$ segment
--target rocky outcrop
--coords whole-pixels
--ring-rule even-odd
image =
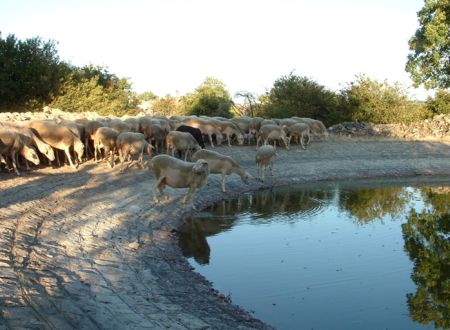
[[[366,122],[345,122],[332,126],[328,128],[330,134],[341,136],[370,136],[393,137],[411,140],[430,139],[446,139],[450,138],[450,115],[437,115],[430,119],[426,119],[426,120],[409,124],[374,124]]]

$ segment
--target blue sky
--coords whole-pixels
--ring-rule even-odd
[[[161,96],[190,93],[209,76],[222,80],[231,94],[243,90],[260,94],[271,88],[275,80],[293,71],[296,75],[308,77],[332,90],[337,90],[355,79],[355,75],[361,73],[381,81],[387,79],[390,83],[399,82],[408,88],[412,83],[404,68],[408,52],[408,41],[418,27],[417,12],[423,7],[423,0],[297,0],[226,0],[104,1],[91,0],[67,1],[6,0],[0,3],[0,30],[3,36],[14,34],[21,39],[39,36],[46,40],[51,39],[58,42],[58,51],[61,58],[79,66],[90,64],[106,66],[113,74],[129,78],[136,92],[151,91]],[[411,96],[424,100],[426,94],[423,89],[410,89]]]

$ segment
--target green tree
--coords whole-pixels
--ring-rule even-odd
[[[414,35],[409,41],[410,52],[406,66],[406,71],[410,73],[413,81],[416,87],[422,84],[427,88],[450,88],[450,2],[447,0],[425,0],[423,8],[417,13],[419,22],[419,26]]]
[[[147,91],[137,95],[138,100],[141,101],[150,101],[158,99],[158,96],[152,92],[151,91]]]
[[[450,115],[450,93],[448,90],[444,90],[440,89],[442,90],[437,90],[435,96],[433,97],[428,97],[426,103],[427,108],[435,115],[440,114],[445,114]]]
[[[231,110],[232,100],[229,93],[226,89],[224,84],[219,80],[208,76],[203,83],[192,93],[185,95],[182,99],[186,114],[190,115],[220,116],[228,118],[232,117]]]
[[[133,114],[137,113],[137,99],[131,89],[130,83],[124,78],[119,78],[105,69],[100,67],[87,66],[82,68],[72,67],[71,73],[66,76],[64,82],[61,87],[59,94],[51,104],[52,107],[59,108],[68,112],[77,112],[94,111],[100,114],[105,115],[113,114],[119,116],[126,114]]]
[[[366,121],[379,124],[396,123],[406,123],[421,120],[427,118],[430,114],[428,110],[423,105],[415,103],[410,100],[406,89],[398,83],[391,85],[387,81],[381,82],[369,78],[364,75],[356,75],[356,81],[349,84],[341,90],[341,97],[351,115],[351,120],[356,121]]]
[[[412,209],[406,223],[402,225],[402,231],[405,242],[404,247],[414,265],[413,272],[411,278],[417,286],[416,292],[407,294],[407,301],[410,314],[412,319],[423,324],[428,324],[432,322],[436,328],[448,329],[450,325],[450,244],[449,236],[450,234],[450,214],[437,212],[438,211],[418,213]],[[450,201],[447,197],[447,205]]]
[[[299,77],[291,72],[289,75],[283,76],[275,81],[273,86],[269,92],[261,99],[263,102],[263,113],[265,117],[279,118],[292,117],[290,116],[307,117],[317,119],[322,121],[327,125],[331,125],[340,121],[346,117],[338,113],[338,99],[335,93],[326,89],[325,87],[306,77]]]
[[[178,98],[169,94],[168,93],[165,97],[156,99],[152,102],[152,108],[154,113],[168,117],[181,114],[182,112],[181,106]]]
[[[363,224],[376,220],[381,220],[384,216],[388,216],[395,218],[401,214],[411,197],[409,193],[402,188],[396,187],[383,187],[385,188],[369,189],[361,189],[342,191],[339,196],[339,208],[348,212],[351,216],[355,218],[358,223]]]
[[[38,37],[25,40],[25,41],[18,40],[14,35],[9,35],[4,39],[0,36],[0,108],[24,108],[33,109],[51,101],[58,92],[61,80],[69,71],[68,66],[60,60],[57,54],[56,45],[54,41],[44,41]]]

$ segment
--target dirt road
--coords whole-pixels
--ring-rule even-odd
[[[56,169],[46,167],[26,173],[21,178],[11,174],[0,173],[0,329],[30,328],[71,329],[264,329],[268,327],[234,305],[227,303],[223,296],[213,290],[205,279],[193,272],[178,247],[176,231],[190,211],[188,207],[178,203],[185,190],[166,189],[172,197],[165,205],[152,205],[151,184],[154,178],[151,172],[134,168],[122,175],[108,168],[105,163],[96,164],[91,161],[83,164],[78,171],[67,167]],[[229,198],[241,192],[272,186],[320,180],[379,177],[442,176],[450,177],[450,144],[441,142],[416,142],[377,140],[345,140],[313,143],[307,151],[295,147],[291,150],[278,149],[279,157],[275,164],[275,178],[269,177],[264,184],[253,179],[249,186],[241,182],[238,176],[229,176],[226,195],[220,192],[218,175],[211,175],[207,186],[197,193],[197,207],[202,208],[224,198]],[[252,174],[257,174],[254,163],[255,147],[235,147],[218,147],[219,152],[231,155]]]

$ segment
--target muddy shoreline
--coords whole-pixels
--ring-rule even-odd
[[[35,329],[132,329],[263,329],[271,328],[227,301],[226,297],[212,289],[211,283],[193,271],[178,247],[176,233],[192,210],[179,202],[186,190],[166,189],[171,199],[163,205],[152,205],[151,185],[155,177],[150,172],[135,168],[119,176],[117,170],[89,161],[76,170],[66,167],[55,169],[46,166],[26,173],[21,177],[0,172],[0,329],[30,328]],[[291,150],[278,149],[279,157],[275,164],[275,176],[262,183],[256,180],[245,186],[236,174],[227,178],[227,194],[220,191],[219,175],[211,175],[206,186],[197,193],[196,206],[201,209],[223,199],[229,199],[241,193],[270,187],[323,181],[380,178],[384,180],[403,178],[430,178],[447,181],[450,177],[450,143],[442,141],[410,141],[373,138],[369,139],[333,138],[328,141],[312,143],[308,151],[294,146]],[[230,148],[223,146],[218,151],[232,156],[253,175],[257,175],[254,161],[255,147],[250,146]]]

